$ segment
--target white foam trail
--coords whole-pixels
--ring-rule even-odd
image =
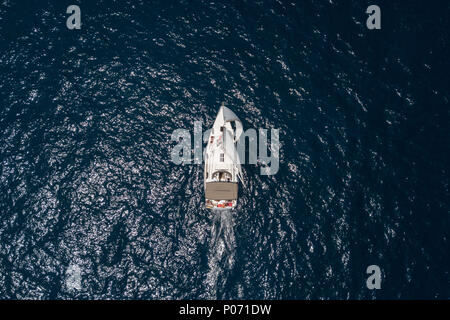
[[[213,210],[211,233],[208,257],[208,262],[209,270],[206,276],[207,292],[209,299],[217,299],[217,290],[219,286],[219,277],[224,274],[227,270],[231,270],[234,264],[235,245],[234,226],[234,222],[232,212],[231,210]],[[225,279],[221,279],[221,283],[225,281]]]
[[[69,291],[74,290],[81,290],[81,271],[80,267],[76,264],[72,264],[67,268],[66,273],[66,279],[65,283],[67,288]]]

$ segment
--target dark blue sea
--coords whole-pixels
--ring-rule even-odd
[[[342,0],[262,1],[24,1],[1,0],[0,11],[0,299],[450,299],[449,130],[449,29],[449,1],[346,1]],[[261,163],[243,165],[246,187],[240,185],[238,207],[233,211],[216,212],[204,209],[203,166],[198,164],[177,165],[171,161],[172,133],[177,129],[194,130],[194,121],[201,121],[204,129],[210,129],[222,101],[238,115],[245,129],[280,129],[279,173],[271,176],[260,175]],[[368,30],[366,8],[374,3],[381,8],[381,30]],[[81,7],[81,30],[66,28],[68,5]],[[369,265],[378,265],[381,271],[381,289],[370,290],[366,285]]]

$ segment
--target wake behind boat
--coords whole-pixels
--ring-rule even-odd
[[[228,209],[233,208],[237,205],[238,191],[238,179],[243,183],[240,161],[236,146],[239,139],[243,131],[242,123],[236,115],[228,108],[222,104],[219,110],[209,137],[207,146],[205,152],[205,168],[204,172],[205,204],[207,209]]]

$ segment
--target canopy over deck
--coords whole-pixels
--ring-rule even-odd
[[[233,182],[207,182],[205,189],[205,198],[209,200],[236,200],[238,193],[238,184]]]

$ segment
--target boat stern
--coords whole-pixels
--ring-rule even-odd
[[[237,201],[235,200],[222,200],[216,201],[218,200],[212,200],[206,199],[205,206],[208,209],[221,210],[228,209],[232,209],[236,207]]]

